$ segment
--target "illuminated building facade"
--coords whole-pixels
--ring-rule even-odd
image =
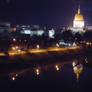
[[[44,30],[35,30],[27,29],[25,30],[21,30],[21,34],[29,34],[31,36],[35,35],[40,36],[42,36],[44,34]]]
[[[16,28],[16,30],[20,32],[20,34],[29,35],[30,35],[30,37],[34,35],[38,36],[42,36],[44,34],[44,30],[42,29],[37,25],[31,25],[33,26],[29,25],[17,25]],[[14,28],[14,30],[15,30],[15,29]]]
[[[84,29],[85,25],[84,18],[82,14],[81,15],[80,7],[79,5],[78,11],[75,15],[73,23],[73,28],[70,29],[75,33],[77,32],[82,33],[86,31]]]
[[[52,29],[50,30],[49,31],[49,38],[54,38],[55,32],[55,31],[56,30]]]
[[[74,29],[75,28],[84,28],[85,25],[83,16],[80,11],[80,6],[78,9],[77,15],[76,13],[73,24]]]

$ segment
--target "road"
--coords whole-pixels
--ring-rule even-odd
[[[37,49],[38,48],[34,49],[29,49],[25,51],[23,50],[20,51],[16,50],[12,50],[8,51],[8,55],[10,56],[21,55],[28,54],[26,53],[35,54],[45,53],[52,52],[60,52],[64,53],[70,50],[74,50],[72,51],[77,50],[81,50],[83,48],[80,46],[74,46],[72,47],[62,47],[64,48],[56,47],[50,47],[46,49],[39,49],[41,48]],[[1,51],[0,56],[6,56],[6,54],[2,52]]]

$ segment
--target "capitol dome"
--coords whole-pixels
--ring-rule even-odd
[[[75,16],[74,20],[79,21],[83,21],[84,20],[83,16],[80,12],[80,8],[79,7],[78,12]]]
[[[76,28],[84,28],[84,18],[82,14],[80,12],[80,8],[79,6],[77,14],[75,14],[73,27]]]

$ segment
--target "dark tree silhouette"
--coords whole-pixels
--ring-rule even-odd
[[[69,29],[68,31],[64,31],[62,34],[62,39],[66,42],[70,41],[73,42],[74,40],[74,38],[72,33]]]
[[[84,35],[83,36],[84,40],[88,41],[92,41],[92,30],[90,31],[86,31]]]
[[[83,40],[83,37],[78,31],[74,36],[74,40],[79,43],[81,43],[79,42]]]

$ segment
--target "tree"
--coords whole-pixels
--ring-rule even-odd
[[[74,40],[79,43],[79,42],[83,40],[83,36],[78,32],[74,35]]]
[[[62,34],[62,39],[66,42],[70,41],[73,42],[74,40],[73,39],[73,35],[71,31],[69,29],[68,31],[64,31]]]
[[[88,41],[92,41],[92,31],[86,31],[84,35],[83,34],[84,40]]]

